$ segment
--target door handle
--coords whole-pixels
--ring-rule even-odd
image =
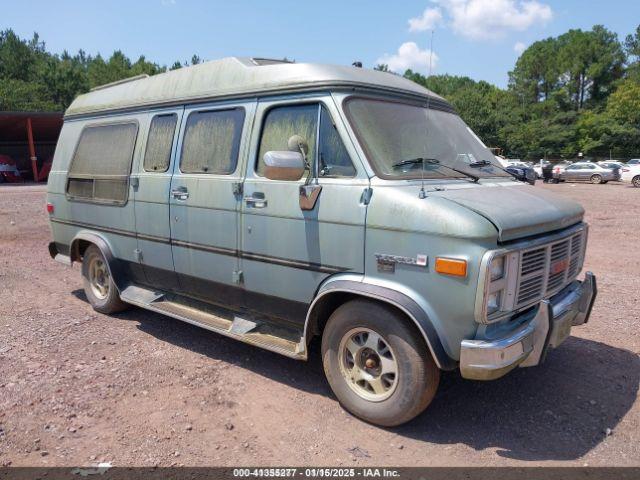
[[[186,200],[189,198],[189,194],[187,188],[185,187],[178,187],[176,188],[171,190],[171,193],[170,191],[172,197],[178,200]]]
[[[267,205],[267,201],[263,192],[254,192],[253,195],[244,196],[245,203],[248,207],[257,208],[265,208]]]

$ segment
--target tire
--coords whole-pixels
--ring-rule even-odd
[[[89,245],[84,253],[82,263],[82,271],[84,290],[87,298],[93,309],[101,313],[109,314],[119,312],[126,309],[129,306],[121,300],[116,286],[112,279],[108,265],[100,249],[94,245]]]
[[[601,184],[605,184],[609,182],[606,180],[601,182],[603,183]]]
[[[640,175],[637,175],[632,178],[632,182],[631,182],[634,187],[639,188],[640,188]]]
[[[359,299],[344,303],[331,315],[323,332],[321,349],[325,374],[332,389],[342,406],[356,416],[370,423],[386,427],[396,426],[411,420],[425,410],[434,397],[439,384],[440,372],[427,348],[421,334],[396,310],[386,305]],[[384,373],[384,369],[392,371],[391,365],[395,366],[395,374]]]
[[[597,174],[595,174],[590,177],[590,182],[593,184],[601,184],[603,181],[601,175]]]

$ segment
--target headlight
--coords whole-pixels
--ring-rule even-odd
[[[505,262],[505,256],[497,256],[492,259],[490,265],[489,269],[490,273],[490,279],[492,282],[500,279],[504,276]]]
[[[496,292],[490,293],[487,297],[487,304],[486,306],[487,310],[487,314],[491,314],[499,310],[501,306],[501,298],[502,290]]]

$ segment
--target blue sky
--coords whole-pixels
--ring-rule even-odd
[[[434,73],[462,74],[505,87],[519,50],[537,40],[560,34],[571,28],[587,29],[599,23],[618,33],[622,39],[640,23],[640,1],[624,0],[593,1],[579,0],[408,0],[400,2],[363,0],[345,1],[210,1],[199,0],[59,1],[30,1],[0,0],[0,29],[11,28],[24,38],[37,31],[52,52],[85,50],[89,54],[108,54],[118,48],[134,59],[141,55],[159,63],[170,65],[176,60],[187,60],[195,53],[208,60],[235,55],[242,56],[287,57],[296,61],[349,64],[358,59],[368,68],[383,60],[401,72],[407,66],[427,73],[430,31],[434,30]]]

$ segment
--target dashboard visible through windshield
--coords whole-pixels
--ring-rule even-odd
[[[511,177],[496,162],[494,156],[457,114],[413,104],[369,98],[353,97],[345,101],[345,109],[353,128],[375,171],[380,177],[390,179],[435,178],[496,177]]]

